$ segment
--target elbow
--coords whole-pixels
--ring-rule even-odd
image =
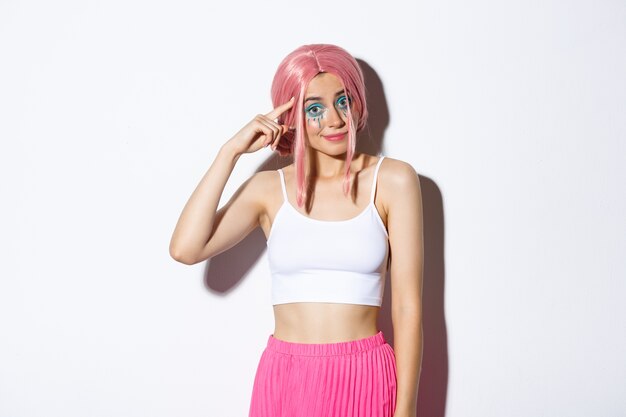
[[[170,256],[176,261],[186,265],[193,265],[199,262],[197,260],[194,256],[191,256],[188,252],[180,250],[180,249],[170,245],[169,252]]]

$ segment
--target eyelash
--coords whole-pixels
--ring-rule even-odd
[[[350,97],[345,96],[341,96],[337,101],[337,104],[344,100],[347,102],[342,105],[340,103],[340,108],[343,109],[347,109],[349,105],[350,105],[352,101]]]
[[[307,117],[312,118],[319,117],[323,113],[325,109],[321,104],[316,103],[309,106],[305,109],[305,113]],[[336,104],[341,111],[345,112],[349,106],[352,102],[351,98],[346,96],[342,96],[337,99]],[[321,111],[315,112],[311,111],[315,109],[321,109]],[[343,101],[344,101],[344,104],[339,104]],[[349,104],[345,104],[346,100]]]
[[[319,117],[324,111],[324,107],[318,104],[313,104],[306,108],[305,111],[307,117],[312,118]],[[315,110],[320,108],[320,111],[314,112],[312,111]]]

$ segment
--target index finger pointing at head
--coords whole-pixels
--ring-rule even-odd
[[[290,109],[293,105],[295,101],[295,97],[292,97],[289,101],[283,104],[278,106],[268,113],[266,115],[269,119],[273,120],[277,118],[286,111]]]

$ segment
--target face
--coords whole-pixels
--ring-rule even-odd
[[[321,73],[312,79],[308,86],[304,100],[304,116],[306,127],[306,134],[309,147],[328,154],[339,155],[347,151],[348,139],[348,107],[351,101],[346,94],[338,77],[329,73]]]

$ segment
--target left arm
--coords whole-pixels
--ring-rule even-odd
[[[396,160],[388,171],[389,190],[394,190],[390,195],[387,220],[391,257],[391,266],[392,316],[394,339],[394,347],[397,369],[397,389],[395,417],[416,417],[417,397],[423,350],[422,308],[423,257],[423,223],[421,189],[418,175],[409,164]]]

